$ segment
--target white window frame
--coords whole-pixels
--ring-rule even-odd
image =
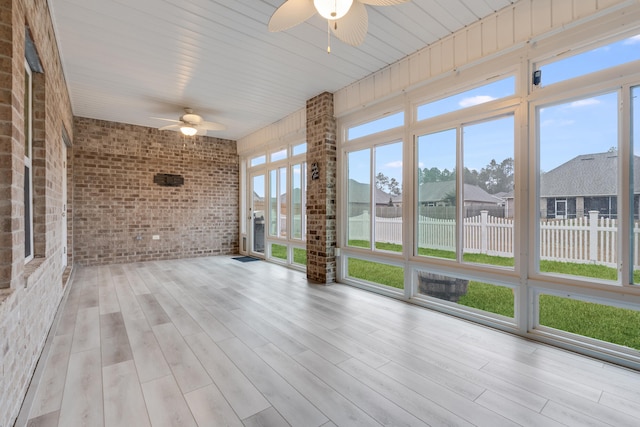
[[[640,353],[636,350],[541,326],[538,321],[538,294],[552,294],[636,310],[640,310],[640,284],[629,285],[633,263],[625,257],[618,286],[572,277],[546,275],[536,272],[536,263],[539,255],[536,240],[539,200],[536,167],[539,145],[535,116],[537,107],[594,93],[621,90],[621,108],[631,105],[629,88],[640,85],[639,60],[581,76],[545,87],[532,86],[532,75],[536,65],[584,50],[596,43],[601,45],[640,32],[636,14],[605,14],[542,34],[495,55],[488,55],[413,84],[397,91],[398,96],[371,102],[359,110],[345,108],[343,113],[338,112],[338,207],[338,247],[337,278],[339,282],[385,294],[497,328],[638,369],[640,365]],[[404,202],[403,246],[412,243],[415,209],[415,136],[499,115],[498,111],[513,112],[515,119],[515,215],[518,220],[514,234],[514,246],[518,248],[514,270],[504,270],[490,266],[459,264],[445,260],[421,260],[406,253],[396,258],[386,254],[346,247],[347,229],[346,225],[347,161],[349,152],[373,147],[378,142],[397,132],[403,136],[405,143],[404,161],[407,165],[403,180],[403,193],[413,198]],[[506,322],[490,313],[471,310],[451,304],[415,299],[416,273],[419,269],[512,288],[515,302],[513,321]],[[514,97],[496,100],[420,121],[416,120],[415,106],[438,99],[513,72],[516,77],[516,93]],[[403,266],[405,270],[405,291],[402,297],[366,282],[346,277],[346,263],[349,257]],[[346,129],[392,110],[394,103],[405,110],[405,127],[377,135],[370,135],[350,141],[346,139]],[[633,225],[634,201],[623,198],[618,202],[620,254],[630,251],[631,244],[630,230]],[[631,125],[627,112],[621,111],[619,121],[619,157],[629,159],[633,148],[627,146]],[[632,168],[628,162],[618,170],[619,194],[628,194]],[[343,92],[340,105],[353,105],[349,93]]]
[[[251,152],[240,161],[244,166],[240,171],[246,178],[240,177],[246,184],[245,196],[249,194],[250,176],[256,173],[264,174],[265,180],[265,250],[264,255],[266,260],[276,263],[285,264],[289,267],[300,270],[306,270],[306,266],[294,263],[293,248],[306,249],[306,224],[304,220],[306,216],[306,188],[302,188],[302,196],[303,221],[301,238],[293,238],[289,231],[285,237],[280,235],[281,228],[279,220],[281,211],[281,204],[278,199],[277,208],[276,236],[271,234],[271,212],[270,205],[272,177],[271,172],[276,170],[276,182],[281,183],[281,169],[286,167],[286,188],[279,190],[287,193],[287,208],[288,212],[286,226],[288,230],[293,230],[294,217],[290,213],[293,208],[292,204],[293,166],[298,164],[303,165],[301,173],[305,174],[303,181],[307,185],[307,166],[306,157],[307,153],[305,140],[296,139],[284,144],[280,141],[276,144],[266,146],[263,150]],[[271,257],[271,244],[287,246],[287,260]],[[251,203],[246,199],[243,217],[249,217],[248,207]],[[294,148],[304,146],[305,150],[299,154],[293,155]],[[272,154],[285,153],[284,157],[272,161]],[[246,228],[240,232],[240,239],[248,238]],[[256,159],[265,160],[256,163]]]

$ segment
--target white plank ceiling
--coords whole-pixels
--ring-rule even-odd
[[[269,18],[284,0],[48,0],[52,14],[65,74],[75,115],[151,127],[159,127],[168,124],[153,117],[177,119],[185,106],[192,108],[205,119],[225,124],[228,130],[208,133],[219,138],[239,139],[304,107],[307,100],[324,91],[334,92],[516,1],[512,0],[412,0],[402,5],[382,7],[366,6],[369,14],[369,32],[362,46],[351,47],[332,37],[331,54],[327,54],[327,23],[317,15],[300,25],[281,33],[270,33],[267,28]]]

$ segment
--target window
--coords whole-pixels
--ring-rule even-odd
[[[286,261],[287,259],[287,246],[279,244],[271,244],[271,257],[274,258]]]
[[[24,104],[24,132],[25,142],[24,165],[24,213],[25,235],[25,262],[30,261],[34,255],[33,220],[33,191],[32,160],[32,147],[33,141],[32,130],[33,110],[32,112],[33,88],[32,73],[29,65],[25,59],[25,71]]]
[[[293,264],[296,264],[300,266],[306,266],[307,262],[307,252],[305,248],[303,248],[293,247]]]
[[[348,237],[347,245],[382,251],[402,252],[402,146],[402,142],[377,145],[372,149],[366,149],[348,153],[349,163],[348,168],[349,172],[347,197],[349,209],[348,218]],[[373,158],[374,168],[372,175],[371,162]],[[371,248],[372,234],[374,245]],[[371,182],[376,182],[372,189]]]
[[[583,336],[635,349],[640,351],[640,331],[637,327],[640,321],[640,311],[616,307],[611,305],[548,294],[540,294],[539,301],[540,325],[566,332]]]
[[[636,35],[631,37],[574,55],[557,60],[539,67],[542,73],[541,78],[542,85],[546,86],[563,81],[640,59],[640,35]]]
[[[347,129],[347,140],[351,140],[399,127],[404,125],[404,112],[399,112],[362,124]]]
[[[377,106],[340,117],[349,138],[340,145],[342,180],[340,255],[338,262],[339,280],[412,301],[451,314],[576,349],[582,349],[636,368],[640,362],[637,287],[640,283],[640,82],[636,68],[640,61],[640,35],[593,49],[599,35],[589,36],[592,24],[578,23],[576,27],[543,35],[535,49],[515,46],[500,58],[485,57],[479,64],[471,64],[417,84],[397,98],[403,101],[406,124],[373,120],[363,125],[362,117],[374,117],[381,107]],[[410,207],[402,212],[394,199],[382,209],[379,193],[391,181],[390,164],[410,166],[404,173],[401,205]],[[604,34],[632,27],[622,13],[597,18]],[[541,70],[543,87],[530,92],[531,64]],[[533,62],[561,51],[567,52],[544,63]],[[404,222],[393,224],[390,204]],[[477,76],[502,76],[480,82]],[[634,23],[632,31],[639,33],[640,24]],[[393,100],[381,101],[379,105],[389,105]]]
[[[266,161],[266,157],[265,155],[262,155],[255,157],[250,160],[250,166],[252,167],[260,165],[265,163]]]
[[[540,138],[539,161],[539,231],[539,272],[587,277],[605,280],[617,280],[617,255],[618,227],[617,222],[618,176],[618,115],[619,105],[617,92],[585,97],[553,105],[545,105],[538,108],[538,125]]]
[[[357,151],[348,153],[347,204],[348,213],[347,236],[347,245],[357,247],[370,248],[371,236],[371,158],[370,149]]]
[[[307,151],[307,144],[306,142],[301,144],[295,145],[292,149],[292,155],[295,156],[302,154],[305,154]]]
[[[473,89],[418,106],[417,111],[417,120],[423,120],[447,113],[467,108],[516,94],[515,93],[515,77],[511,76]]]
[[[306,143],[298,143],[261,155],[256,155],[248,159],[249,166],[247,172],[253,179],[253,201],[249,200],[247,204],[252,205],[255,218],[253,235],[254,251],[262,253],[270,260],[301,269],[306,268],[306,209],[307,165],[305,159]],[[265,195],[258,191],[264,187]],[[270,165],[265,172],[264,165]],[[288,154],[296,152],[296,156]]]
[[[275,162],[279,160],[282,160],[287,158],[287,149],[283,149],[278,151],[271,153],[270,158],[270,162]]]
[[[484,282],[456,277],[420,270],[417,274],[417,290],[420,295],[452,303],[456,303],[460,305],[510,318],[514,318],[514,294],[513,289]]]
[[[403,267],[360,259],[349,257],[347,261],[348,276],[351,277],[391,288],[404,289],[404,271]]]
[[[291,189],[291,217],[292,222],[291,226],[292,232],[290,238],[298,240],[302,240],[306,233],[306,162],[291,165],[291,178],[292,182]]]
[[[275,259],[277,261],[282,261],[287,262],[289,257],[288,250],[288,246],[283,244],[279,244],[273,243],[271,246],[271,259]],[[307,263],[306,257],[306,249],[301,248],[297,247],[292,247],[292,257],[291,264],[292,264],[304,267]]]
[[[463,237],[461,251],[463,261],[490,265],[514,267],[513,245],[514,217],[514,115],[503,117],[420,136],[417,139],[417,188],[418,198],[416,218],[417,242],[417,255],[457,260],[459,236]],[[459,133],[462,145],[463,173],[458,173],[457,142]],[[462,189],[458,183],[463,180]],[[459,209],[462,216],[458,219]]]
[[[402,198],[403,146],[402,141],[390,144],[376,146],[374,150],[375,160],[375,204],[374,227],[375,249],[397,252],[402,252],[402,205]]]
[[[417,140],[417,196],[416,229],[417,255],[452,259],[456,259],[457,236],[456,227],[456,207],[457,193],[456,160],[457,132],[455,128],[443,131],[419,136]]]
[[[276,237],[287,237],[287,196],[286,192],[287,188],[287,167],[282,167],[270,170],[269,179],[270,186],[269,199],[269,235]]]
[[[514,209],[508,207],[514,204],[514,116],[509,116],[464,126],[462,130],[463,140],[464,175],[463,198],[463,261],[507,267],[513,267],[514,263],[513,245],[514,241]]]

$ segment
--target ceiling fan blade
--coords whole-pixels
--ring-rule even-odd
[[[203,121],[197,126],[199,130],[200,129],[215,131],[219,131],[227,129],[226,128],[226,126],[222,124],[214,122]]]
[[[197,130],[196,135],[205,135],[207,134],[207,130],[203,128],[199,127]]]
[[[154,117],[149,117],[152,119],[160,120],[165,121],[177,123],[180,123],[180,121],[178,120],[164,118]]]
[[[313,3],[313,0],[287,0],[274,12],[269,21],[268,28],[270,32],[276,32],[286,30],[303,22],[315,14],[316,10]]]
[[[366,8],[364,4],[356,0],[351,7],[348,13],[341,19],[330,21],[330,28],[337,38],[346,43],[352,46],[357,46],[363,43],[368,30],[368,16]]]
[[[362,3],[374,6],[387,6],[400,4],[410,1],[408,0],[354,0]]]
[[[177,130],[182,126],[179,124],[175,124],[173,125],[169,125],[159,128],[159,130]]]

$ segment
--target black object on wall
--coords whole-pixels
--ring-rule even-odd
[[[154,177],[154,183],[155,183],[161,186],[166,186],[175,187],[184,185],[184,180],[183,176],[179,175],[167,174],[156,174]]]

